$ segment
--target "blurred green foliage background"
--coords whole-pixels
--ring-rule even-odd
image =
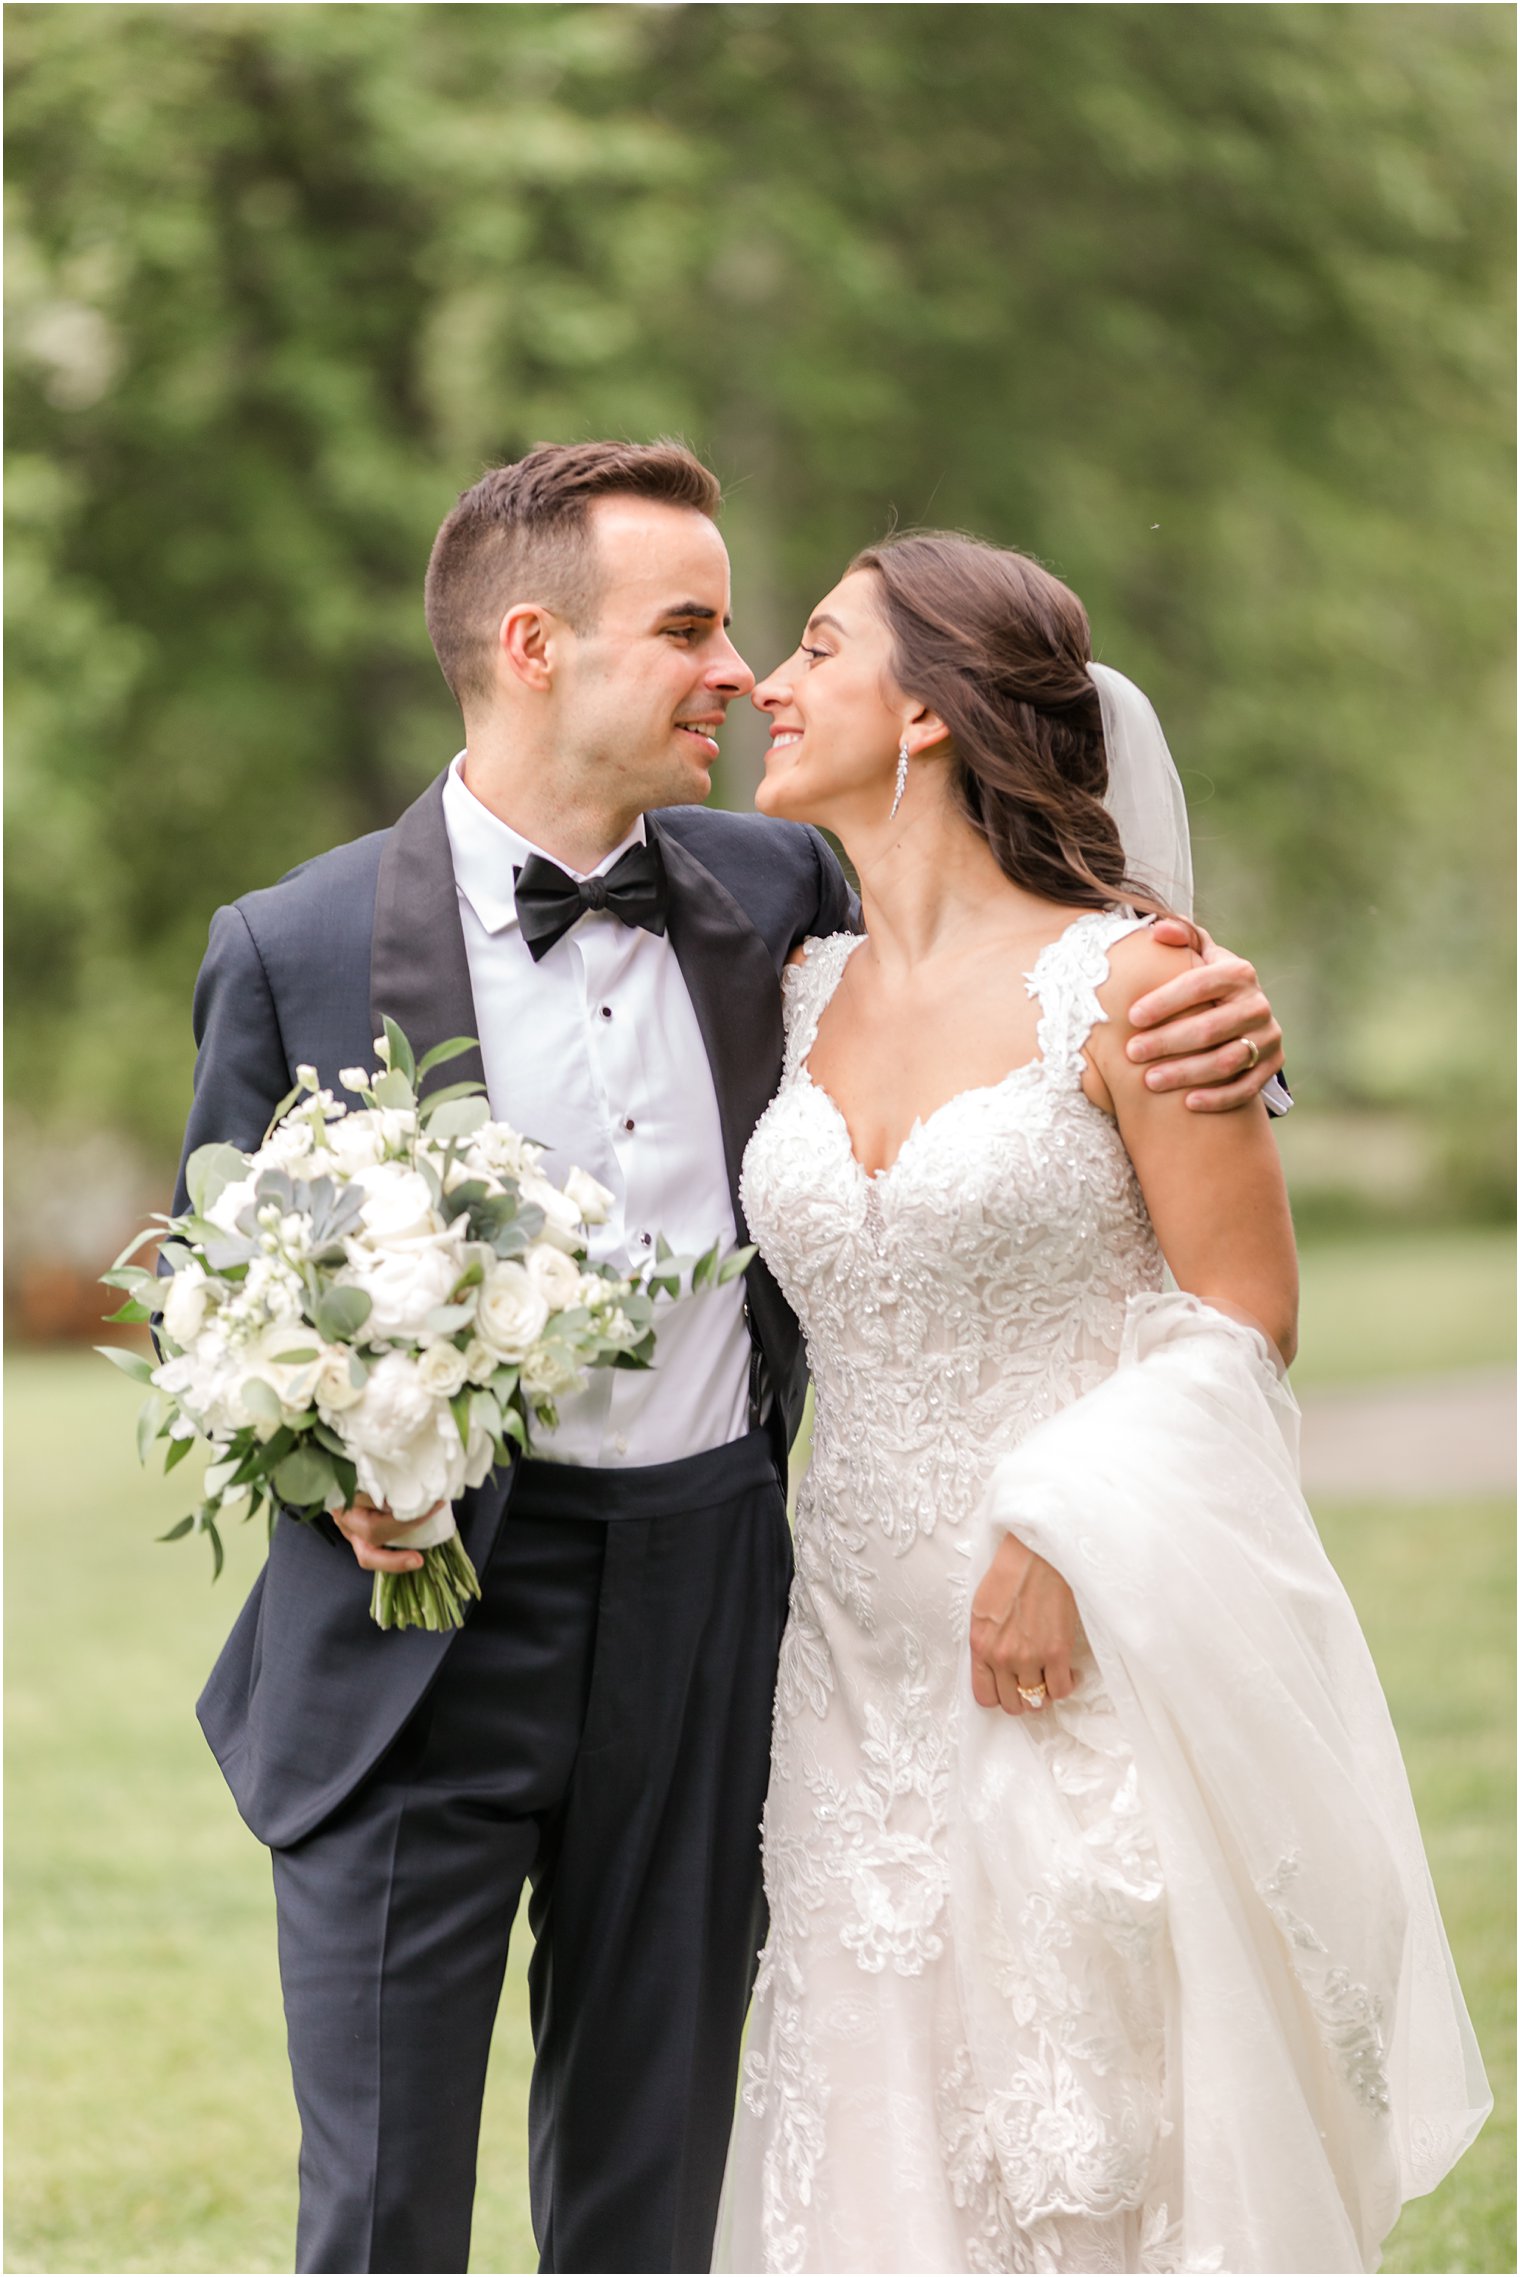
[[[1492,1214],[1508,1190],[1513,13],[1494,6],[36,6],[9,9],[8,953],[14,1256],[112,1244],[119,1219],[160,1203],[189,1092],[188,998],[212,908],[334,841],[387,823],[457,747],[457,720],[425,641],[419,591],[430,536],[460,488],[539,439],[682,432],[724,477],[740,646],[759,669],[774,662],[851,551],[892,522],[961,525],[1038,553],[1083,593],[1101,653],[1153,693],[1189,785],[1205,917],[1260,964],[1287,1027],[1302,1110],[1285,1140],[1302,1210]],[[758,743],[735,723],[718,796],[747,806]],[[93,1191],[99,1220],[54,1206],[61,1186]]]
[[[93,1327],[100,1265],[167,1193],[190,1086],[189,996],[213,908],[329,844],[390,822],[460,739],[421,621],[421,574],[437,522],[480,470],[543,439],[681,432],[723,476],[740,648],[765,670],[854,549],[893,523],[959,525],[1037,553],[1084,595],[1100,653],[1155,697],[1189,788],[1204,917],[1259,964],[1287,1029],[1298,1110],[1279,1131],[1301,1225],[1358,1239],[1309,1249],[1304,1368],[1329,1384],[1502,1362],[1511,1253],[1477,1226],[1504,1211],[1510,1183],[1513,11],[1489,5],[109,5],[7,8],[8,1265],[24,1329]],[[241,1831],[187,1711],[259,1550],[212,1596],[194,1559],[150,1546],[184,1496],[131,1466],[128,1387],[82,1356],[32,1356],[11,1369],[11,2268],[281,2267],[289,2253],[294,2135],[275,1994],[267,1864]],[[1474,2153],[1394,2237],[1391,2269],[1513,2267],[1509,1521],[1500,1501],[1431,1500],[1320,1513],[1384,1667],[1500,2109]],[[526,2048],[517,1953],[493,2071],[476,2266],[529,2266],[521,2171]],[[748,805],[760,738],[733,721],[717,795]]]

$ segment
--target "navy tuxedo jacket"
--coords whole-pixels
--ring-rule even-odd
[[[196,1075],[184,1155],[213,1140],[253,1150],[303,1062],[336,1092],[340,1068],[370,1064],[383,1013],[397,1020],[419,1055],[450,1036],[478,1034],[443,810],[441,775],[392,828],[327,852],[216,914],[195,995]],[[399,1731],[440,1669],[450,1634],[378,1631],[368,1616],[371,1581],[328,1520],[315,1527],[283,1518],[275,1526],[268,1559],[198,1702],[198,1715],[244,1818],[266,1844],[286,1847],[312,1830],[343,1801]],[[737,1187],[744,1146],[780,1078],[783,1044],[779,976],[788,953],[805,937],[854,928],[859,919],[841,871],[819,834],[806,826],[683,806],[646,818],[663,851],[669,886],[668,934],[698,1019],[713,1075],[740,1241],[747,1238]],[[770,1423],[782,1476],[806,1387],[800,1329],[767,1269],[757,1257],[745,1277],[750,1332],[772,1396]],[[511,1472],[496,1472],[455,1506],[463,1541],[483,1571],[511,1491]],[[478,1051],[439,1070],[438,1082],[483,1078]],[[187,1206],[182,1160],[176,1211]]]

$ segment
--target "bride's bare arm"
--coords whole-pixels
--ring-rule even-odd
[[[1178,1093],[1151,1090],[1125,1050],[1134,1032],[1127,1017],[1130,1006],[1199,962],[1193,954],[1137,932],[1115,945],[1108,984],[1099,992],[1109,1022],[1094,1029],[1088,1041],[1085,1089],[1114,1116],[1134,1166],[1165,1259],[1181,1288],[1227,1312],[1247,1317],[1269,1337],[1286,1365],[1296,1350],[1298,1294],[1297,1261],[1285,1183],[1268,1116],[1259,1101],[1222,1115],[1189,1114]]]

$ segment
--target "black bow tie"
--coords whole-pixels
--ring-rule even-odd
[[[514,874],[516,909],[523,936],[535,963],[589,910],[606,909],[623,924],[664,935],[668,896],[664,868],[657,843],[631,846],[606,874],[576,880],[548,859],[534,853]]]

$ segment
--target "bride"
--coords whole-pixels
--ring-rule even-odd
[[[1296,1261],[1284,1184],[1263,1106],[1195,1115],[1127,1058],[1129,1006],[1193,961],[1148,926],[1190,898],[1185,811],[1154,713],[1127,681],[1090,661],[1089,623],[1076,597],[1027,558],[954,536],[907,535],[865,552],[812,616],[797,653],[755,692],[772,732],[761,810],[835,830],[860,874],[866,933],[808,941],[786,974],[786,1074],[748,1147],[742,1188],[749,1226],[805,1327],[817,1401],[812,1460],[796,1514],[797,1571],[781,1662],[763,1846],[770,1912],[719,2226],[717,2267],[742,2270],[1371,2270],[1404,2198],[1430,2189],[1475,2134],[1489,2099],[1437,1912],[1394,1736],[1360,1633],[1298,1495],[1286,1367],[1295,1347]]]

